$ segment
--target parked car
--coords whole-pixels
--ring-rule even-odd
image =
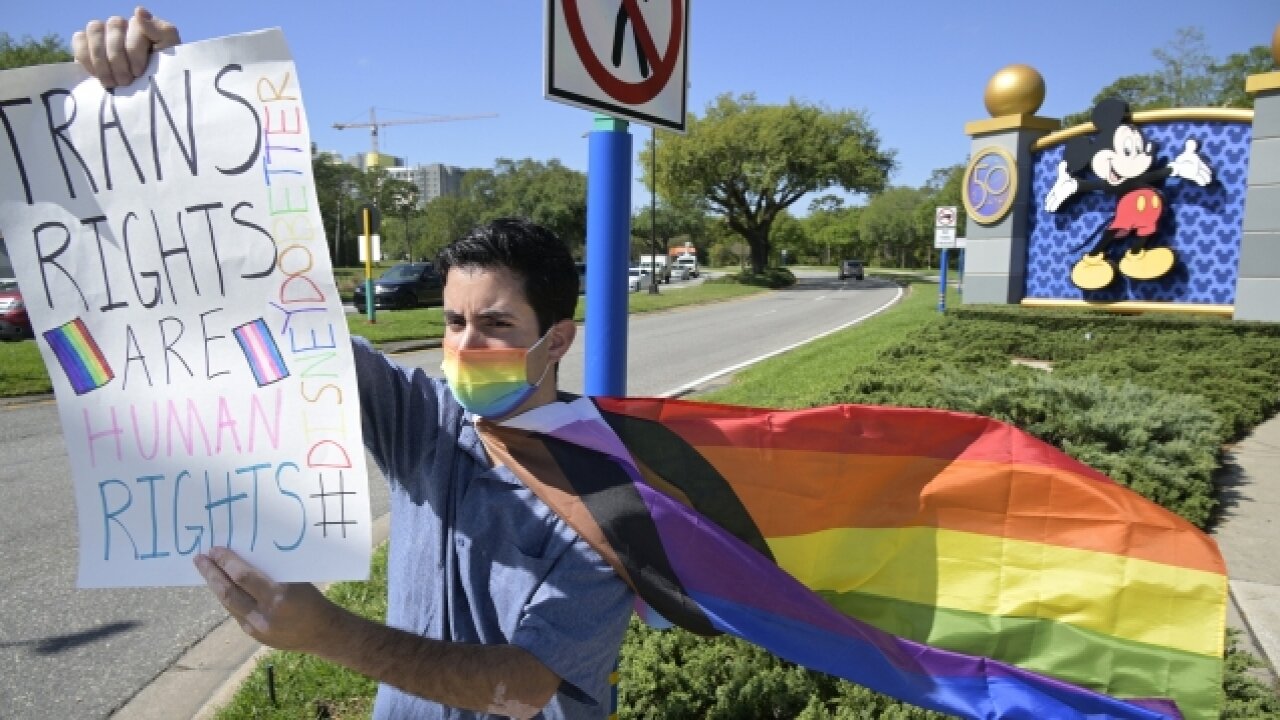
[[[33,336],[33,328],[20,292],[15,286],[8,289],[0,290],[0,339],[7,340],[18,340]]]
[[[686,281],[690,279],[690,271],[688,266],[679,264],[675,264],[671,266],[670,275],[670,281]]]
[[[443,301],[443,282],[432,263],[424,262],[399,263],[387,269],[374,283],[375,289],[375,306],[379,308],[409,308],[424,305],[440,305]],[[358,311],[366,306],[365,283],[361,281],[356,285],[353,300]]]
[[[631,292],[638,292],[642,289],[649,287],[651,283],[651,277],[650,273],[647,269],[639,267],[630,267],[628,274],[628,290]]]
[[[839,280],[843,280],[852,278],[857,281],[862,281],[864,278],[864,269],[862,261],[846,259],[841,262],[838,273]]]

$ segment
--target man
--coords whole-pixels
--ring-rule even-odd
[[[374,712],[376,718],[462,718],[494,714],[521,717],[573,718],[604,717],[608,712],[608,677],[625,631],[632,604],[630,591],[606,562],[505,467],[494,467],[476,432],[476,417],[498,422],[557,400],[556,365],[574,341],[578,276],[567,247],[549,231],[526,221],[506,219],[484,226],[442,250],[437,260],[444,279],[444,370],[448,381],[431,378],[420,370],[399,367],[359,339],[353,341],[366,446],[390,482],[391,522],[387,626],[361,618],[330,602],[310,584],[277,584],[228,548],[215,548],[195,560],[208,585],[248,634],[272,647],[316,654],[380,681]],[[131,18],[92,22],[72,39],[76,59],[109,87],[126,84],[145,70],[149,51],[178,43],[178,30],[139,7]]]

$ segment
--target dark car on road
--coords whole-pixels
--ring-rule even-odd
[[[17,287],[13,286],[6,289],[0,289],[0,340],[15,340],[27,338],[33,335],[32,326],[20,292]]]
[[[409,308],[427,305],[442,305],[443,282],[432,263],[424,262],[399,263],[388,269],[374,281],[375,291],[375,306],[379,308]],[[366,306],[365,282],[361,281],[355,287],[353,301],[357,311],[363,310]]]
[[[861,282],[864,278],[864,269],[862,261],[846,259],[841,262],[838,272],[838,276],[840,280],[850,279],[851,278]]]

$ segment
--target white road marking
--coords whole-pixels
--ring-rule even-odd
[[[661,393],[656,397],[678,397],[691,392],[701,385],[729,373],[735,372],[744,368],[840,331],[878,314],[889,308],[899,300],[903,293],[903,288],[899,286],[894,298],[873,311],[844,324],[804,340],[737,364],[716,371],[674,389]]]

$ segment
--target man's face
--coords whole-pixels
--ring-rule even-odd
[[[445,321],[444,345],[452,349],[527,348],[536,343],[540,336],[537,318],[532,307],[526,299],[521,279],[507,268],[455,267],[450,268],[443,293],[443,313]]]

